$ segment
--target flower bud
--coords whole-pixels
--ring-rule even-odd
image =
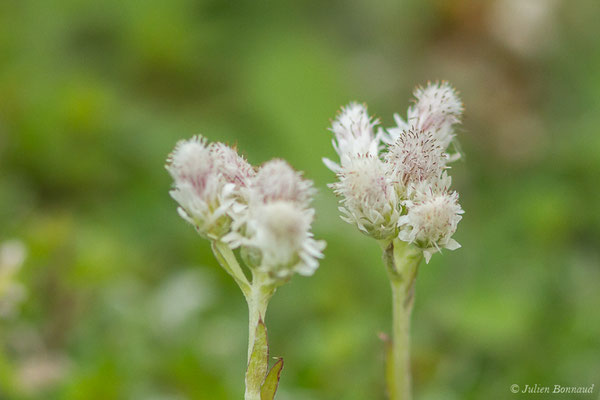
[[[241,247],[250,267],[267,273],[275,282],[283,282],[295,272],[305,275],[312,275],[318,266],[318,259],[323,257],[322,252],[325,246],[325,242],[314,240],[311,227],[314,217],[314,209],[308,207],[314,193],[311,181],[303,179],[300,173],[296,172],[284,160],[273,160],[263,164],[251,182],[248,207],[241,212],[235,214],[232,232],[223,238],[232,248]]]
[[[180,204],[178,211],[181,217],[192,224],[202,236],[213,239],[221,237],[229,230],[231,220],[228,213],[234,201],[235,184],[227,181],[225,174],[218,170],[218,164],[215,160],[214,154],[206,143],[204,138],[197,136],[189,140],[183,140],[178,143],[168,159],[166,168],[174,179],[174,189],[170,191],[171,196]]]
[[[297,172],[284,160],[274,159],[261,166],[253,182],[253,201],[261,203],[267,203],[275,201],[288,201],[296,203],[302,206],[308,206],[315,192],[311,181],[303,179],[301,173]]]
[[[381,136],[385,142],[389,144],[393,143],[404,131],[413,130],[430,132],[438,142],[443,151],[446,151],[455,136],[453,126],[461,121],[463,110],[462,102],[454,88],[446,82],[429,84],[424,88],[419,86],[414,92],[415,99],[415,104],[408,109],[407,118],[405,122],[397,113],[394,117],[397,126],[387,130],[388,135]],[[458,159],[459,154],[451,156],[452,160]]]
[[[451,237],[455,232],[464,212],[458,202],[458,192],[445,192],[437,193],[431,190],[420,193],[412,200],[406,201],[407,214],[401,217],[399,221],[401,229],[398,239],[415,244],[422,249],[427,263],[433,254],[444,248],[455,250],[461,246]]]
[[[408,121],[419,130],[428,131],[432,131],[444,149],[448,147],[454,136],[452,128],[454,124],[459,123],[462,115],[463,109],[462,103],[455,89],[446,82],[429,84],[424,88],[420,87],[415,90],[414,95],[417,100],[414,106],[408,109]]]
[[[385,165],[379,158],[371,156],[360,156],[351,160],[338,173],[338,182],[329,185],[337,196],[340,196],[342,205],[339,209],[342,213],[342,219],[349,223],[354,224],[364,233],[378,239],[389,238],[395,236],[397,229],[397,223],[401,209],[395,188],[392,183]]]
[[[379,135],[374,134],[374,128],[379,122],[371,118],[368,114],[365,106],[357,103],[351,103],[343,108],[338,116],[333,122],[330,130],[334,133],[333,146],[340,158],[342,167],[353,158],[360,155],[377,155],[379,148]],[[338,172],[340,168],[338,164],[328,159],[323,159],[324,163],[334,172]]]
[[[422,182],[439,176],[444,168],[447,157],[439,143],[434,137],[431,131],[418,131],[414,129],[410,129],[401,133],[399,137],[391,144],[385,157],[392,176],[397,177],[400,182],[405,186],[412,182]]]
[[[216,168],[227,182],[235,184],[239,188],[245,188],[249,186],[251,180],[256,174],[256,172],[243,156],[239,155],[236,149],[219,142],[216,142],[209,145],[210,154]]]

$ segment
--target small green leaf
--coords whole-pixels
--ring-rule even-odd
[[[266,327],[261,317],[257,323],[255,339],[246,374],[246,390],[250,393],[260,393],[260,389],[267,373],[268,363],[268,356],[269,352]]]
[[[281,372],[283,368],[284,363],[282,358],[278,358],[275,364],[273,365],[265,379],[265,380],[261,388],[261,400],[273,400],[275,396],[280,378]]]
[[[228,245],[219,240],[213,240],[211,246],[215,257],[224,270],[233,278],[245,295],[249,294],[250,285],[236,258],[234,253]]]

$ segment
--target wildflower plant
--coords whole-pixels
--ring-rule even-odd
[[[311,228],[315,213],[310,204],[315,192],[312,182],[305,179],[285,161],[277,159],[265,163],[258,168],[253,167],[233,148],[221,143],[209,143],[202,136],[180,141],[168,158],[166,167],[175,182],[170,194],[179,204],[178,211],[181,217],[194,226],[200,236],[210,241],[214,255],[220,264],[239,286],[248,304],[249,316],[248,365],[245,380],[245,400],[272,400],[276,392],[284,360],[279,358],[269,371],[267,333],[264,321],[269,301],[278,287],[288,282],[295,273],[307,276],[312,275],[318,267],[326,243],[314,239]]]
[[[414,93],[415,102],[408,110],[406,121],[397,114],[393,116],[397,126],[386,129],[379,127],[379,121],[368,115],[366,106],[352,103],[343,108],[332,124],[333,146],[339,157],[339,163],[323,158],[324,164],[337,175],[338,181],[329,185],[340,199],[341,219],[355,226],[364,234],[377,240],[381,246],[392,288],[393,306],[393,333],[388,345],[386,368],[386,378],[389,397],[393,400],[406,400],[411,398],[410,375],[410,319],[414,298],[414,286],[419,264],[424,258],[427,264],[434,253],[461,247],[452,237],[464,212],[458,202],[458,193],[450,189],[451,179],[447,172],[450,163],[460,158],[460,153],[455,150],[455,125],[461,121],[463,107],[457,93],[448,83],[442,82],[417,88]]]

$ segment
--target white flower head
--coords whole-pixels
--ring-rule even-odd
[[[253,182],[252,201],[267,203],[278,200],[294,202],[304,206],[308,206],[315,192],[312,182],[303,178],[301,173],[294,170],[286,161],[279,159],[274,159],[262,165],[259,169]]]
[[[431,189],[417,192],[414,199],[406,202],[408,213],[400,218],[399,223],[401,227],[399,238],[404,241],[415,244],[423,250],[426,262],[430,260],[432,254],[439,251],[443,248],[454,250],[461,246],[451,237],[455,232],[464,212],[458,202],[458,193],[454,192],[439,191]]]
[[[378,239],[388,238],[394,236],[397,230],[397,223],[401,209],[395,188],[391,181],[385,163],[375,156],[364,155],[352,159],[337,173],[339,181],[329,185],[340,198],[341,205],[342,219],[349,223],[354,224],[364,233]]]
[[[452,181],[451,177],[448,175],[445,169],[439,176],[428,178],[430,179],[414,182],[410,182],[406,188],[405,198],[406,198],[405,202],[415,202],[422,201],[425,199],[434,195],[441,194],[449,192]]]
[[[356,103],[351,103],[343,108],[335,120],[334,120],[330,129],[334,133],[333,146],[340,158],[340,162],[342,167],[353,158],[360,155],[377,155],[379,150],[379,145],[380,141],[379,134],[374,134],[374,128],[379,122],[375,119],[371,118],[368,114],[366,106]],[[334,172],[339,172],[341,166],[330,160],[325,158],[323,160],[327,167]]]
[[[203,137],[197,136],[191,139],[178,142],[174,150],[168,158],[166,167],[174,180],[174,189],[170,191],[171,196],[180,204],[178,211],[181,217],[192,224],[202,236],[214,239],[220,237],[228,232],[231,220],[228,213],[234,202],[235,183],[228,182],[225,174],[219,170],[219,165],[215,160],[214,153]]]
[[[447,157],[442,147],[436,139],[431,131],[418,131],[414,128],[402,132],[396,140],[388,147],[388,151],[385,157],[392,176],[397,177],[400,182],[405,186],[412,182],[420,182],[436,178],[441,174],[444,168]]]
[[[286,280],[295,272],[305,275],[312,275],[318,266],[318,259],[323,257],[322,252],[325,246],[324,242],[315,240],[311,231],[311,225],[314,218],[314,209],[308,208],[315,191],[311,181],[305,179],[284,161],[276,159],[265,163],[258,171],[251,183],[248,207],[242,212],[235,214],[232,232],[223,238],[233,248],[242,247],[243,252],[250,255],[247,258],[251,267],[267,273],[275,280]]]
[[[413,128],[417,131],[431,131],[440,144],[443,150],[447,149],[455,136],[453,126],[461,121],[461,117],[463,112],[463,105],[455,89],[447,82],[430,83],[425,87],[418,87],[414,92],[415,100],[415,104],[408,109],[407,121],[403,121],[399,115],[393,115],[398,126],[388,129],[389,136],[385,141],[391,143],[397,139],[403,131]]]
[[[223,176],[226,181],[234,184],[239,188],[245,188],[249,186],[251,179],[257,174],[253,167],[247,160],[236,151],[235,147],[231,147],[221,142],[215,142],[210,144],[209,148],[215,167]]]
[[[456,153],[449,154],[448,149],[454,138],[454,125],[460,122],[463,110],[461,101],[456,91],[446,81],[417,88],[414,93],[415,103],[408,109],[406,121],[397,114],[393,116],[397,126],[386,130],[382,128],[374,135],[374,130],[378,122],[369,117],[365,107],[354,103],[343,109],[334,122],[331,129],[335,134],[334,148],[340,157],[340,165],[324,158],[325,165],[337,174],[338,181],[329,185],[340,198],[342,219],[356,226],[363,232],[379,240],[401,240],[421,249],[428,263],[432,254],[442,248],[454,249],[460,246],[452,238],[463,211],[458,203],[458,193],[450,191],[451,179],[447,173],[448,163],[457,159],[460,155]]]
[[[260,204],[249,208],[250,215],[246,227],[247,240],[241,242],[250,249],[258,252],[258,268],[268,273],[274,278],[288,278],[295,272],[308,276],[313,274],[318,267],[318,259],[323,257],[322,252],[325,246],[323,241],[316,241],[311,231],[311,226],[314,216],[314,209],[302,209],[295,203],[288,201],[276,201],[265,204]]]
[[[415,90],[414,95],[417,101],[414,106],[409,109],[408,114],[408,122],[421,130],[425,131],[432,130],[444,149],[448,147],[454,136],[452,126],[460,122],[463,111],[463,105],[455,89],[446,82],[438,83],[428,84],[425,88],[419,87]]]

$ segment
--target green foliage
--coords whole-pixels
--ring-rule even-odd
[[[255,339],[248,365],[246,376],[246,391],[250,393],[256,393],[260,394],[261,387],[267,374],[268,366],[269,348],[267,340],[267,331],[264,322],[260,318],[256,328]]]
[[[264,382],[261,387],[261,400],[273,400],[276,394],[281,374],[284,364],[283,358],[277,358],[277,360],[273,366],[272,366],[264,380]]]
[[[283,358],[278,358],[274,365],[268,370],[269,347],[266,327],[262,319],[259,319],[256,328],[255,338],[247,368],[245,381],[246,385],[246,393],[252,398],[263,400],[274,400],[283,366]]]

